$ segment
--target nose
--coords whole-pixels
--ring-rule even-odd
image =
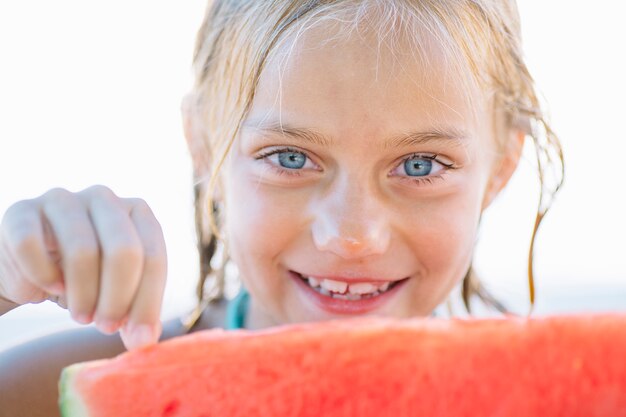
[[[337,192],[319,203],[314,211],[314,220],[312,226],[312,233],[314,244],[318,250],[333,253],[345,259],[355,259],[385,253],[389,248],[391,233],[387,215],[382,204],[371,195],[360,191],[353,189],[347,192]]]

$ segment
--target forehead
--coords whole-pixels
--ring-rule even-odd
[[[324,22],[286,37],[271,55],[260,77],[253,104],[247,119],[249,124],[286,121],[293,125],[338,131],[355,130],[402,130],[425,126],[444,129],[450,127],[460,130],[475,130],[481,127],[487,114],[486,100],[477,88],[473,88],[469,78],[432,35],[425,33],[411,35],[400,31],[389,32],[382,36],[376,29],[348,30],[347,25],[337,22]]]

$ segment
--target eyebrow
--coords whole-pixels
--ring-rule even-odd
[[[443,128],[436,128],[425,131],[416,131],[408,132],[393,136],[385,139],[383,143],[383,149],[400,148],[428,144],[426,143],[441,142],[448,143],[454,146],[462,144],[466,140],[467,136],[464,132],[452,127]],[[297,141],[302,141],[325,147],[331,146],[334,142],[332,138],[326,136],[312,129],[295,127],[274,122],[264,124],[244,123],[242,128],[256,130],[272,136],[280,136]]]

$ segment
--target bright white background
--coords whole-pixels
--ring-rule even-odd
[[[190,65],[195,34],[205,6],[205,0],[165,1],[6,0],[0,3],[0,213],[17,200],[34,197],[57,185],[75,192],[96,183],[106,184],[123,197],[142,197],[151,205],[164,230],[168,248],[170,268],[163,318],[185,313],[193,304],[193,288],[197,273],[192,214],[191,169],[180,125],[179,102],[191,83]],[[564,142],[568,168],[566,185],[540,232],[537,249],[538,313],[626,310],[626,233],[623,159],[626,152],[626,137],[623,126],[626,91],[626,59],[622,41],[626,38],[625,5],[608,0],[589,2],[520,0],[527,61],[550,107],[554,127]],[[482,277],[497,295],[523,312],[526,307],[525,267],[527,246],[536,203],[534,175],[528,158],[514,177],[511,185],[485,215],[475,263]],[[49,303],[22,307],[0,318],[0,347],[46,332],[71,326],[67,312]]]

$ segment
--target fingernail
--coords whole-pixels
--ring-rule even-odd
[[[82,313],[77,314],[73,315],[74,320],[82,324],[89,324],[92,320],[91,316],[88,314]]]
[[[156,343],[156,337],[154,327],[149,325],[138,325],[132,327],[125,338],[125,343],[128,349],[135,349]]]
[[[119,322],[111,320],[101,320],[96,322],[96,327],[102,332],[106,334],[112,334],[116,332],[119,327]]]

